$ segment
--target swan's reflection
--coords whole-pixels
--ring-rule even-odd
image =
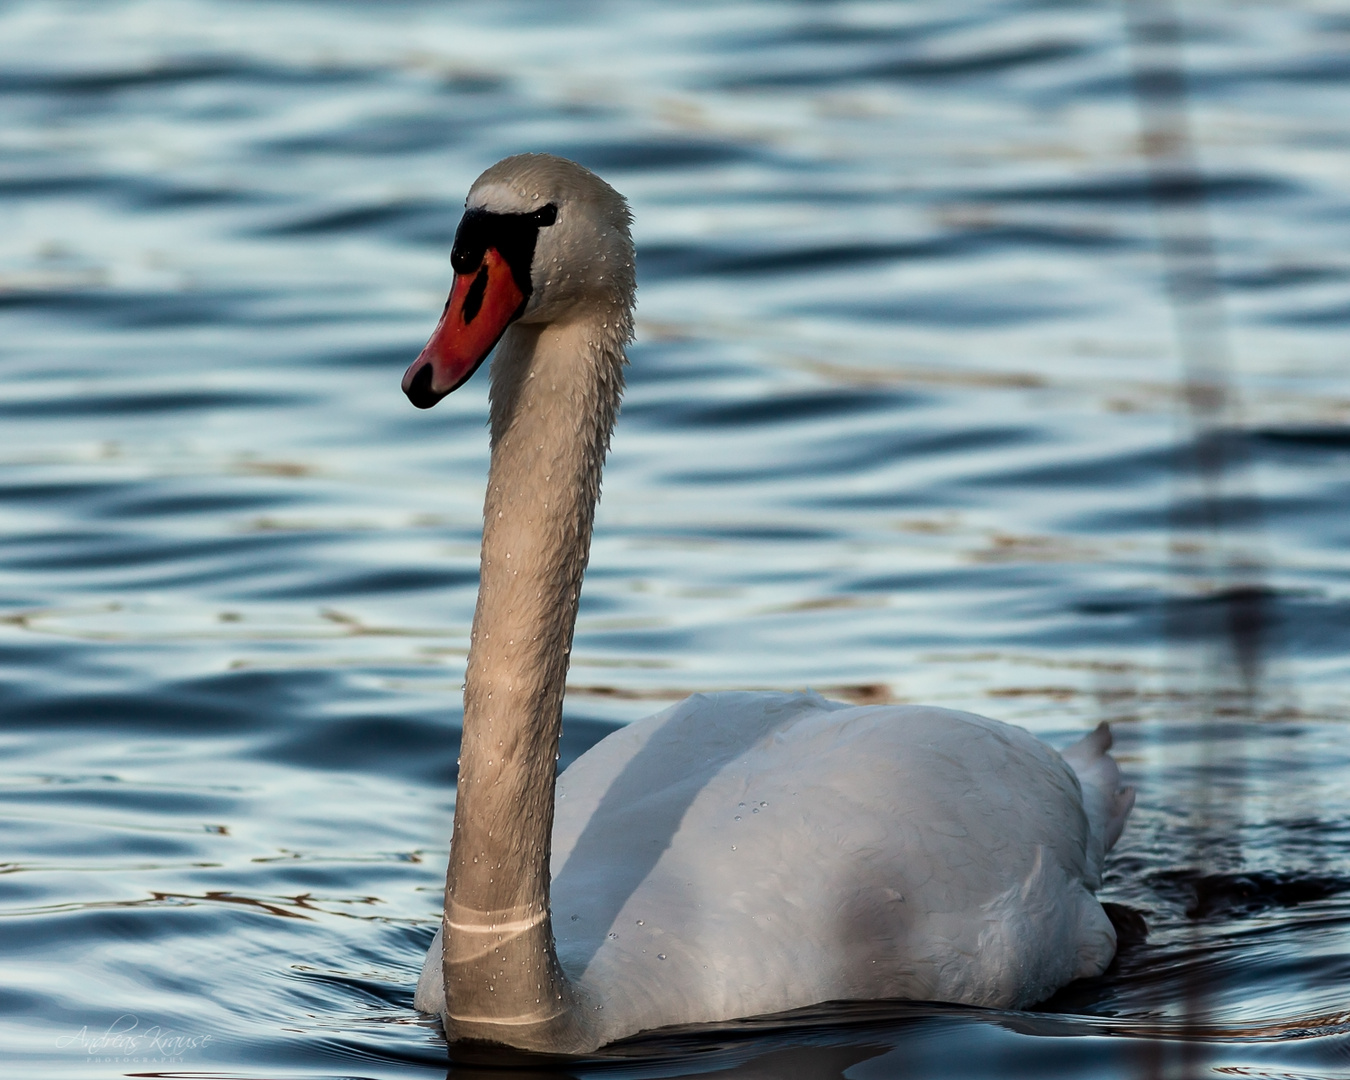
[[[487,1046],[451,1067],[446,1080],[489,1080],[509,1075],[514,1080],[597,1080],[666,1075],[673,1064],[682,1072],[699,1061],[698,1075],[716,1080],[948,1080],[952,1077],[1010,1080],[1053,1076],[1097,1080],[1110,1077],[1192,1076],[1207,1072],[1252,1076],[1247,1067],[1264,1056],[1261,1050],[1218,1031],[1170,1034],[1106,1020],[1087,1025],[1081,1019],[1022,1013],[1009,1013],[898,1002],[824,1006],[811,1018],[785,1016],[780,1023],[756,1021],[739,1030],[693,1029],[650,1034],[620,1043],[588,1059],[551,1059]],[[1321,1040],[1305,1049],[1309,1068],[1326,1065],[1329,1045]],[[1271,1043],[1271,1056],[1288,1063],[1289,1044]],[[854,1022],[838,1022],[853,1014]]]

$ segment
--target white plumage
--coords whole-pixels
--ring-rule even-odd
[[[553,849],[553,920],[559,960],[592,1009],[600,1044],[650,1028],[772,1013],[830,1000],[897,998],[1014,1007],[1033,1004],[1074,979],[1102,973],[1115,953],[1115,932],[1095,896],[1104,852],[1119,834],[1133,797],[1120,786],[1104,726],[1061,755],[1022,729],[965,712],[917,706],[850,706],[809,693],[727,692],[697,696],[612,734],[581,757],[559,778]],[[418,986],[417,1008],[438,1013],[442,1008],[439,932]]]

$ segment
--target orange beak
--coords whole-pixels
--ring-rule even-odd
[[[527,298],[514,279],[510,266],[495,248],[488,247],[476,272],[456,274],[445,309],[428,343],[406,372],[401,387],[415,407],[427,409],[464,383],[490,353],[510,323],[521,313]]]

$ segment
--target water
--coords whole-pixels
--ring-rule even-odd
[[[696,689],[812,686],[853,701],[926,700],[1018,721],[1059,745],[1106,716],[1140,800],[1103,892],[1148,924],[1104,978],[1068,988],[1039,1011],[1003,1014],[924,1005],[854,1007],[646,1040],[570,1070],[584,1076],[1350,1076],[1350,756],[1343,688],[1350,685],[1346,502],[1350,456],[1348,139],[1350,19],[1320,0],[1186,4],[1192,123],[1204,172],[1251,469],[1235,480],[1263,496],[1263,520],[1236,541],[1276,618],[1245,684],[1221,632],[1177,634],[1169,610],[1222,611],[1225,580],[1176,448],[1192,433],[1140,150],[1123,15],[1116,3],[467,3],[14,0],[0,5],[0,642],[5,840],[0,891],[2,1053],[23,1076],[399,1077],[444,1074],[439,1030],[411,1010],[411,989],[439,913],[487,447],[483,377],[426,415],[406,405],[397,382],[432,327],[449,283],[448,249],[466,188],[484,166],[522,148],[563,152],[602,172],[635,206],[641,297],[629,392],[607,475],[567,698],[564,762],[620,724]]]

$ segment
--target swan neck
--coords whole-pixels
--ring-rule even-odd
[[[528,1046],[531,1027],[555,1044],[579,1001],[557,961],[549,909],[549,869],[562,704],[580,590],[588,556],[601,472],[622,388],[626,320],[602,309],[589,318],[561,324],[512,327],[501,342],[492,370],[491,453],[477,604],[466,671],[464,720],[456,809],[443,927],[447,1033]]]

